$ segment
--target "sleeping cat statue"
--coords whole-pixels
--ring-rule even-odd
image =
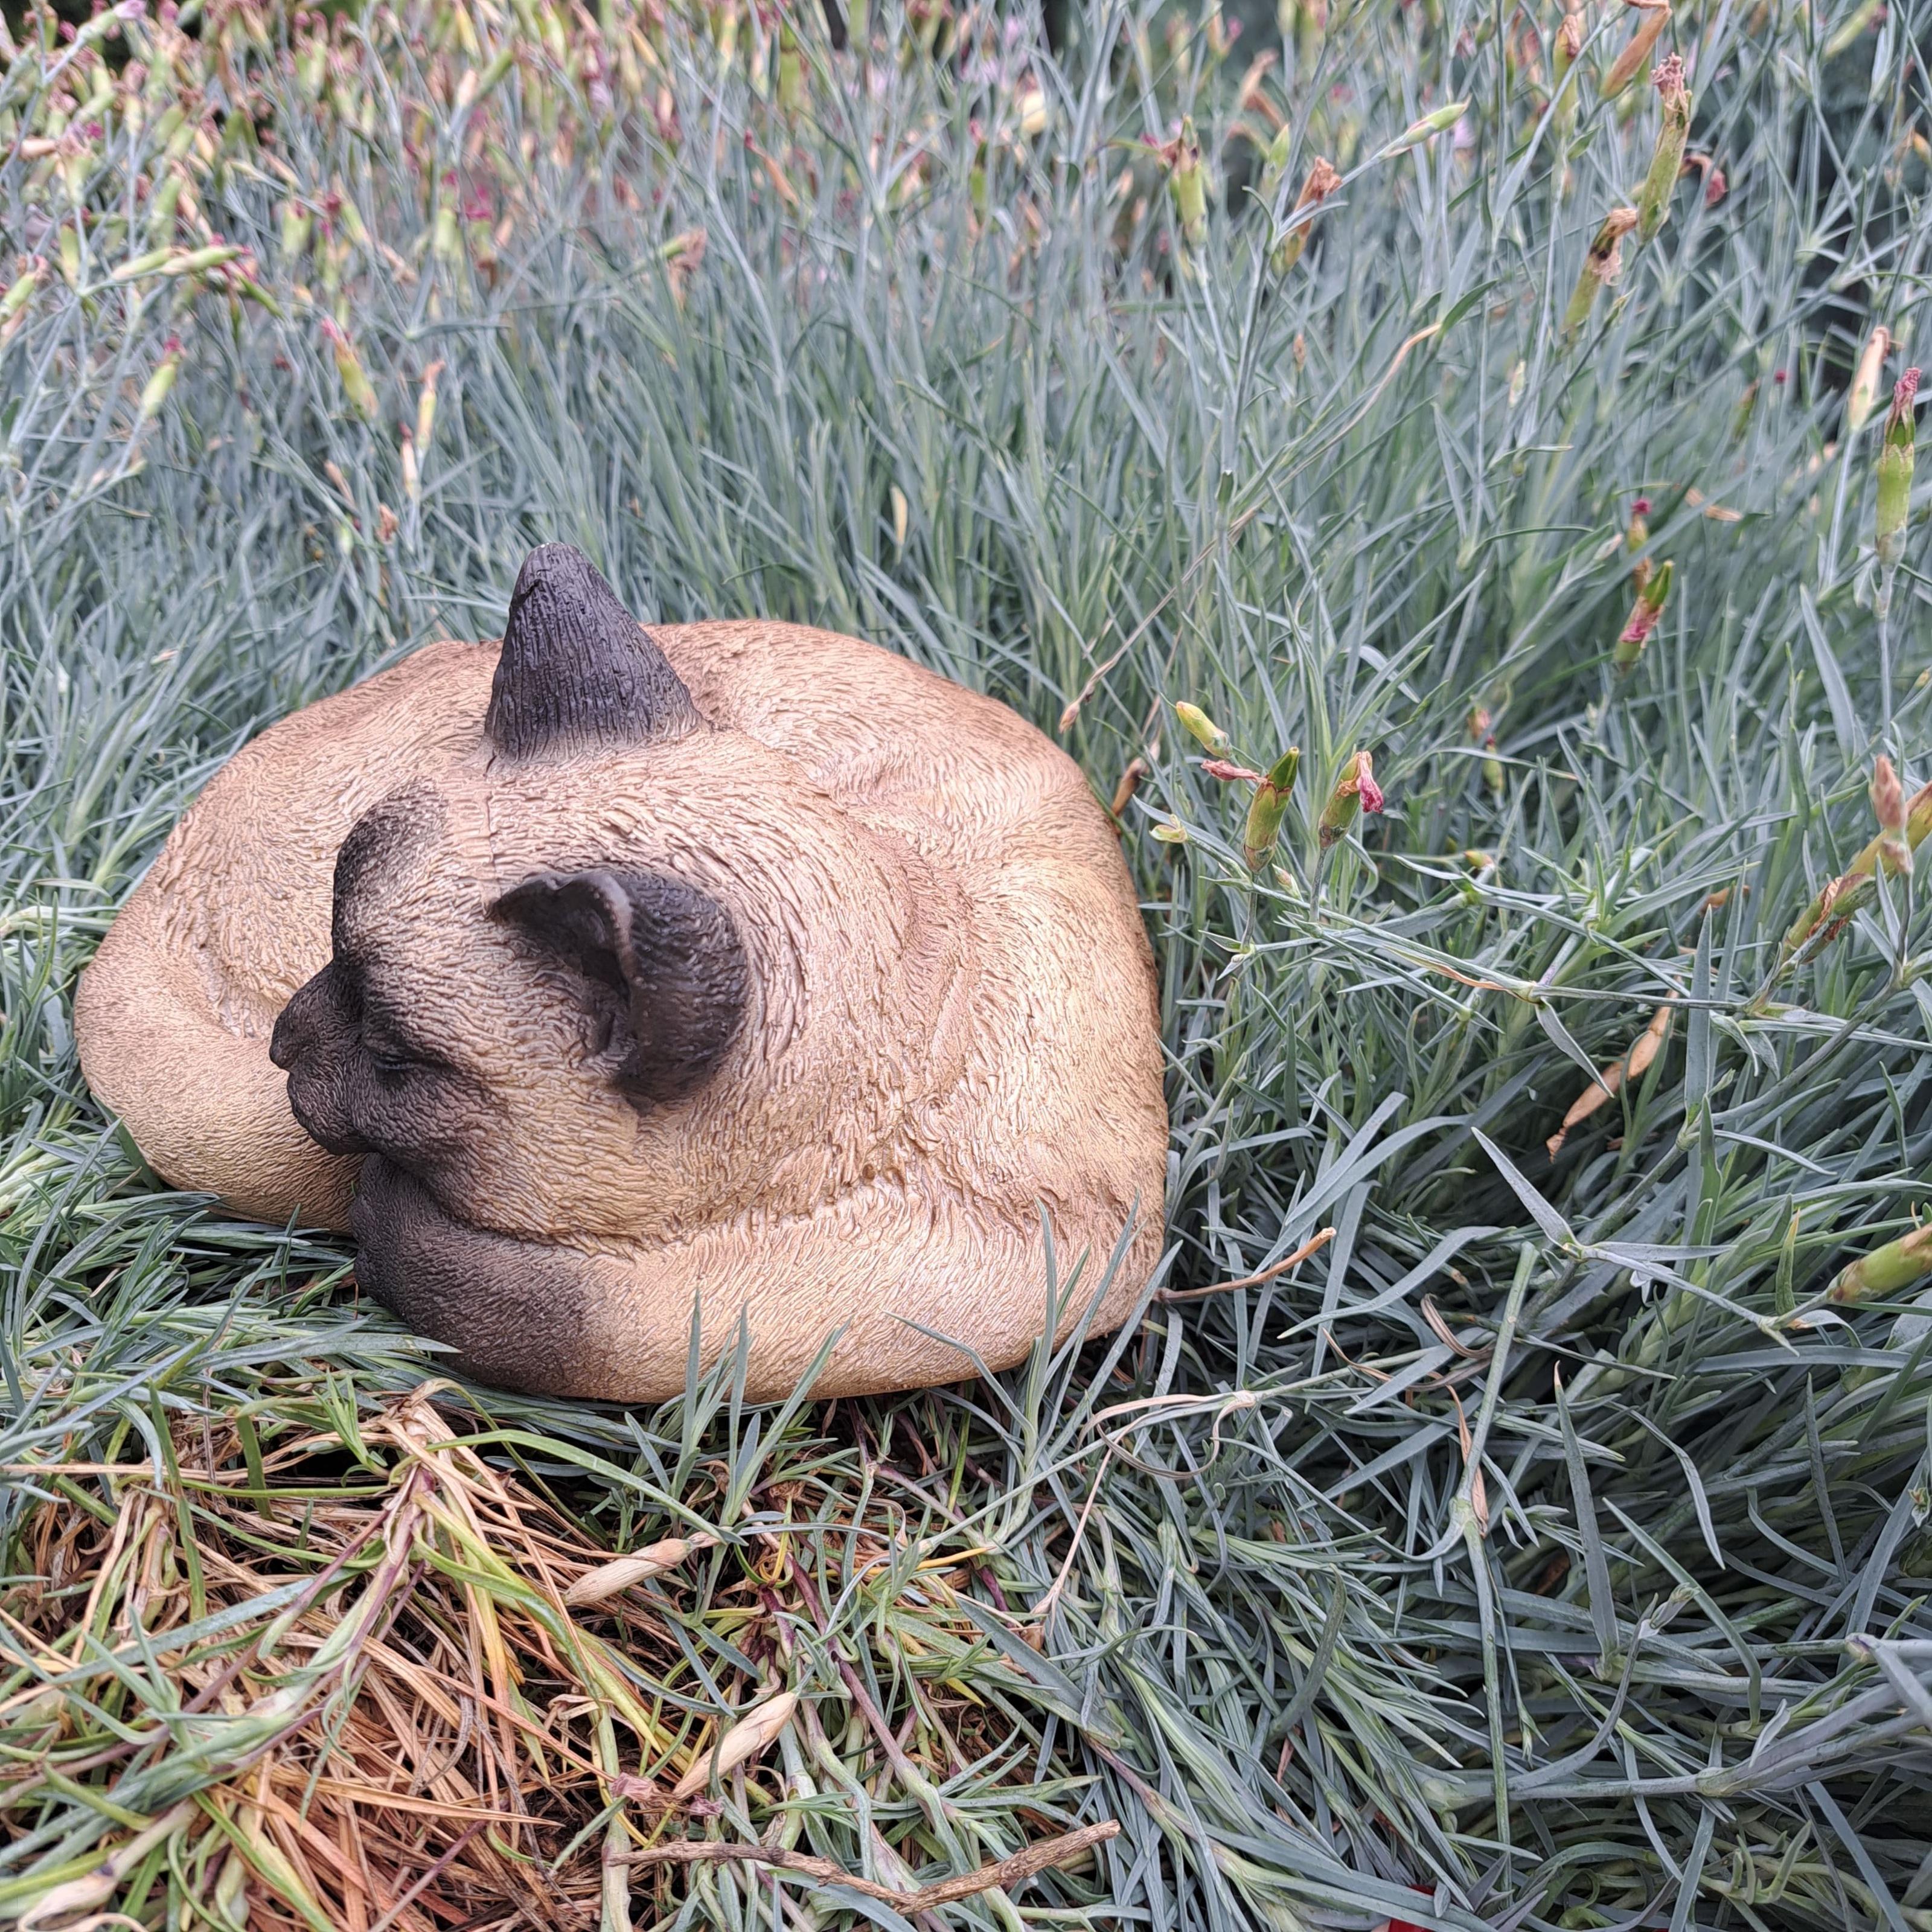
[[[869,644],[806,628],[754,621],[641,628],[580,552],[550,543],[524,564],[501,643],[442,643],[274,725],[233,758],[183,818],[80,980],[75,1022],[85,1075],[159,1174],[252,1216],[352,1232],[361,1285],[478,1380],[535,1393],[628,1401],[662,1400],[683,1387],[694,1304],[714,1354],[748,1324],[750,1395],[782,1396],[836,1333],[818,1393],[859,1393],[953,1380],[1021,1359],[1045,1324],[1045,1218],[1064,1273],[1084,1251],[1092,1282],[1130,1226],[1130,1243],[1094,1326],[1121,1321],[1158,1258],[1167,1137],[1151,957],[1116,838],[1074,764],[1011,711]]]

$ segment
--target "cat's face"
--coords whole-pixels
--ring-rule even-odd
[[[332,1153],[377,1154],[414,1175],[446,1204],[483,1222],[541,1234],[557,1222],[587,1233],[621,1208],[599,1195],[599,1168],[622,1159],[644,1123],[659,1124],[718,1076],[744,1028],[751,970],[735,920],[716,897],[668,870],[612,867],[535,872],[499,890],[464,822],[481,816],[478,800],[418,785],[387,800],[358,823],[338,856],[331,959],[292,998],[278,1021],[270,1051],[288,1074],[290,1105],[304,1130]]]
[[[594,1234],[600,1216],[596,1169],[623,1151],[626,1125],[674,1112],[717,1076],[744,1028],[752,973],[736,920],[685,863],[583,865],[545,844],[584,845],[539,808],[550,794],[572,794],[608,756],[665,762],[674,782],[704,724],[674,674],[585,559],[560,545],[535,552],[519,577],[486,727],[486,768],[436,785],[417,784],[387,799],[357,822],[337,856],[329,962],[296,994],[276,1024],[271,1057],[288,1072],[290,1106],[306,1131],[331,1152],[379,1155],[413,1175],[453,1210],[532,1234],[555,1222]]]

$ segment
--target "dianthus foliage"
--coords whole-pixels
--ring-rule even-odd
[[[224,0],[14,20],[0,85],[0,1924],[381,1928],[703,1927],[1876,1928],[1932,1932],[1932,956],[1912,851],[1932,826],[1932,619],[1913,442],[1932,190],[1925,0],[1285,0],[1278,20],[1102,0],[1040,20],[982,4],[407,0],[310,14]],[[686,1396],[645,1413],[470,1388],[354,1289],[345,1246],[168,1189],[86,1091],[70,1026],[75,978],[182,807],[251,732],[435,636],[491,636],[531,544],[580,544],[646,620],[762,614],[864,635],[1006,700],[1066,746],[1118,819],[1158,970],[1172,1130],[1162,1266],[1132,1322],[994,1378],[885,1400],[746,1405],[738,1337],[694,1336]],[[1056,1252],[1041,1298],[1084,1307],[1111,1258]]]

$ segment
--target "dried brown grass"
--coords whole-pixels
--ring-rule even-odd
[[[259,1442],[248,1420],[176,1426],[170,1465],[52,1463],[13,1472],[46,1490],[17,1547],[36,1576],[0,1598],[8,1651],[31,1660],[0,1699],[0,1838],[17,1836],[38,1795],[85,1789],[116,1825],[145,1826],[182,1790],[193,1798],[143,1859],[200,1871],[199,1894],[274,1932],[504,1932],[514,1925],[587,1928],[627,1910],[634,1866],[668,1892],[682,1837],[721,1807],[707,1790],[779,1804],[787,1789],[769,1749],[794,1720],[822,1745],[818,1715],[781,1684],[799,1661],[786,1627],[824,1628],[824,1607],[780,1532],[718,1552],[740,1573],[716,1578],[706,1607],[726,1710],[710,1718],[695,1711],[687,1658],[670,1624],[692,1580],[674,1564],[574,1616],[566,1599],[610,1560],[539,1481],[495,1466],[436,1408],[429,1384],[369,1418],[349,1412]],[[79,1869],[41,1870],[44,1890],[15,1907],[28,1927],[112,1922],[98,1908],[142,1910],[143,1873],[93,1851]],[[837,1684],[895,1776],[922,1795],[949,1767],[917,1763],[842,1656]],[[824,1880],[832,1868],[775,1843],[764,1862]],[[940,1695],[928,1714],[943,1732],[944,1704],[983,1733],[987,1707]],[[861,1564],[886,1560],[891,1534],[860,1534]],[[1054,1861],[1023,1855],[1013,1879]]]

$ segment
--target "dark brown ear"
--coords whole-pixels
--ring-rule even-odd
[[[581,552],[567,544],[551,542],[535,549],[524,562],[514,589],[485,723],[486,734],[500,754],[519,760],[681,737],[703,724],[688,692],[654,640],[625,608],[609,584]]]
[[[676,1101],[691,1094],[713,1074],[741,1026],[751,988],[748,963],[736,926],[723,906],[701,891],[664,874],[596,870],[566,874],[537,873],[504,894],[492,907],[490,916],[512,927],[541,963],[562,971],[591,1022],[591,1054],[608,1067],[611,1081],[640,1112]]]

